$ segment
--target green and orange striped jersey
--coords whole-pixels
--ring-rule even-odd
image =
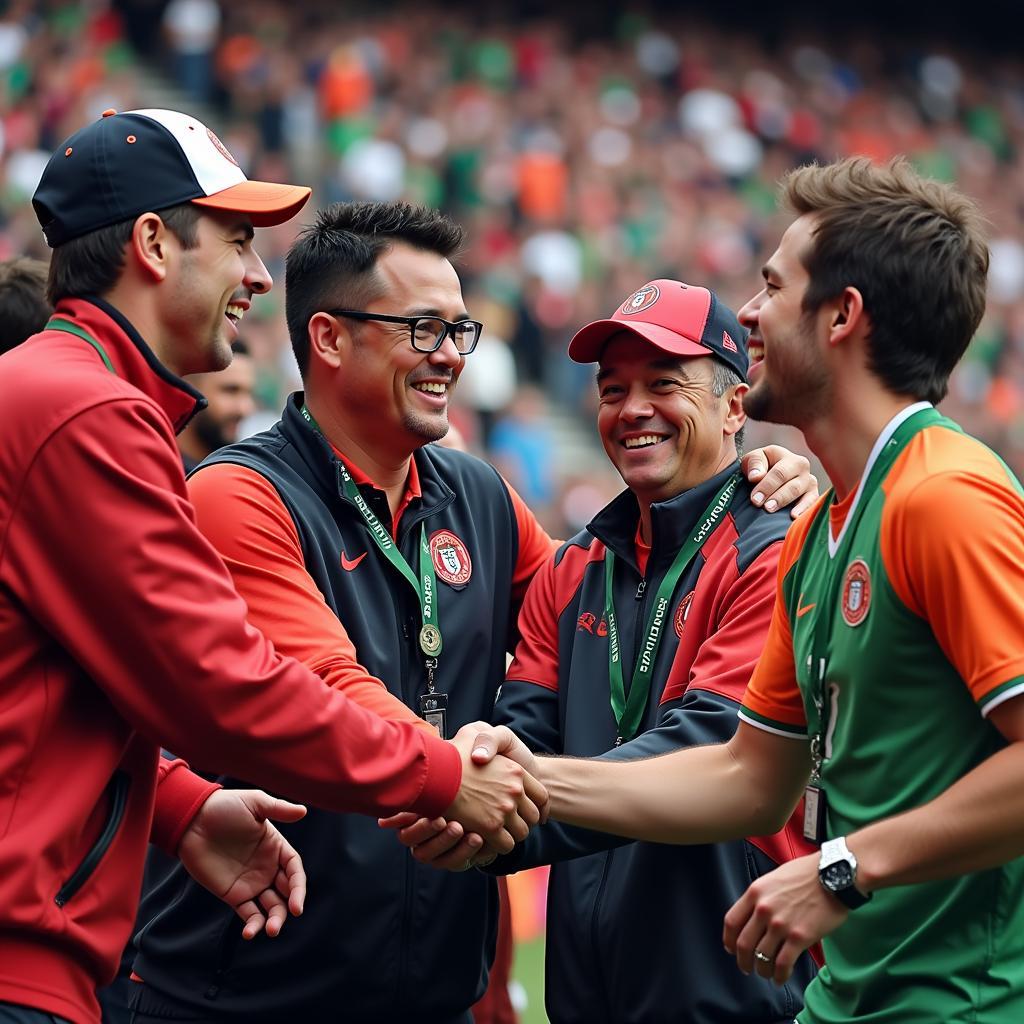
[[[765,650],[750,683],[740,714],[749,725],[796,738],[823,736],[822,785],[828,797],[828,836],[841,836],[879,820],[928,803],[1007,743],[985,716],[998,704],[1024,693],[1024,501],[1019,484],[998,457],[923,402],[896,416],[876,443],[859,489],[838,504],[829,493],[791,529],[783,545],[775,612]],[[825,942],[826,967],[808,989],[801,1023],[830,1024],[863,1018],[881,1024],[960,1021],[987,1024],[1024,1020],[1024,859],[1000,868],[938,882],[881,890]]]

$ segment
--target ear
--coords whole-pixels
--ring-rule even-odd
[[[726,415],[723,425],[723,432],[726,437],[732,437],[744,426],[747,418],[743,408],[742,398],[750,389],[748,384],[740,383],[725,392],[721,400],[727,403]]]
[[[829,304],[829,346],[839,346],[855,335],[866,333],[869,327],[868,317],[864,307],[863,297],[858,288],[847,286],[834,302]]]
[[[158,283],[164,280],[168,271],[171,241],[177,242],[156,213],[148,212],[139,216],[135,221],[129,243],[129,250],[144,276],[154,283]]]
[[[353,343],[352,337],[346,323],[323,311],[315,313],[310,319],[307,327],[311,361],[316,360],[333,369],[337,369],[344,364]]]

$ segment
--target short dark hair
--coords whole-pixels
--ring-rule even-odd
[[[715,397],[721,398],[729,389],[745,382],[733,369],[712,355],[711,360],[713,376],[711,386],[712,392]],[[733,436],[738,454],[742,454],[745,435],[745,424]]]
[[[301,374],[305,375],[309,364],[308,324],[311,317],[319,311],[332,308],[360,309],[379,294],[380,284],[375,272],[376,261],[397,242],[450,259],[462,246],[465,236],[463,228],[440,211],[404,202],[356,202],[333,204],[318,213],[315,223],[304,230],[293,243],[286,257],[285,292],[286,320],[293,350]]]
[[[7,351],[42,329],[49,318],[51,309],[46,297],[47,267],[45,262],[27,257],[17,257],[0,263],[0,353]]]
[[[809,314],[850,286],[860,290],[871,325],[868,347],[870,369],[892,393],[935,402],[946,396],[949,375],[971,340],[984,312],[989,254],[982,217],[975,203],[951,186],[921,177],[903,157],[879,167],[866,158],[849,158],[830,165],[802,167],[790,172],[782,181],[783,200],[797,215],[813,215],[816,221],[812,241],[800,258],[810,278],[802,305]]]
[[[93,294],[103,295],[115,285],[124,267],[126,246],[138,217],[134,217],[75,238],[54,248],[51,257],[47,290],[47,296],[54,305],[63,298]],[[193,249],[198,243],[197,225],[202,212],[197,206],[187,202],[156,212],[168,229],[185,249]]]

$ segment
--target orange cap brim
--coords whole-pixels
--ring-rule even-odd
[[[206,197],[201,197],[190,200],[197,205],[247,214],[255,226],[263,227],[277,225],[290,219],[298,213],[312,195],[310,187],[248,180]]]

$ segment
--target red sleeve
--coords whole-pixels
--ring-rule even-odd
[[[230,572],[236,589],[247,604],[249,622],[265,634],[279,652],[302,662],[327,683],[365,707],[390,720],[409,722],[433,735],[434,729],[385,688],[385,684],[362,667],[349,635],[306,569],[297,530],[274,485],[251,469],[231,464],[217,464],[202,468],[187,481],[200,531],[214,545]]]
[[[176,854],[177,848],[184,833],[206,799],[221,786],[208,781],[190,771],[184,760],[159,757],[158,784],[150,841],[172,856]]]
[[[520,496],[508,482],[504,481],[512,503],[518,527],[518,555],[512,582],[512,614],[514,623],[519,613],[525,594],[533,577],[544,563],[551,558],[561,543],[551,538],[546,532]]]
[[[753,671],[763,650],[774,606],[777,570],[782,543],[781,539],[764,549],[741,574],[736,570],[735,561],[730,559],[730,574],[720,581],[719,593],[715,596],[713,608],[713,631],[703,640],[691,665],[688,689],[701,689],[715,693],[737,703],[742,702]],[[672,695],[666,690],[663,702],[679,694]]]
[[[518,623],[520,637],[513,660],[505,675],[507,679],[533,683],[554,691],[558,691],[558,667],[559,663],[558,622],[564,603],[559,607],[556,595],[556,567],[553,558],[549,558],[535,575],[526,593]]]
[[[86,410],[52,436],[36,455],[13,513],[7,559],[13,587],[38,623],[63,645],[133,726],[206,770],[229,774],[328,809],[377,815],[408,808],[430,816],[441,813],[455,798],[462,774],[457,750],[406,722],[387,722],[329,687],[294,660],[281,658],[245,618],[246,608],[220,558],[197,530],[167,420],[146,401],[116,400]],[[67,494],[82,496],[73,509],[62,498]]]

